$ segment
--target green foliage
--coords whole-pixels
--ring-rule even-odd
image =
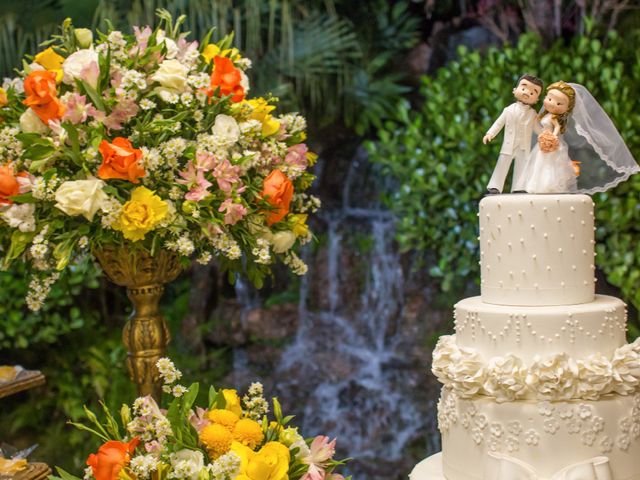
[[[574,38],[568,45],[559,43],[545,51],[538,37],[522,35],[516,45],[490,49],[483,55],[476,51],[460,50],[458,59],[440,70],[432,77],[424,77],[420,89],[424,100],[415,109],[406,101],[396,106],[394,121],[389,121],[378,131],[379,141],[367,145],[373,160],[382,164],[386,173],[400,179],[401,185],[387,200],[399,217],[399,241],[405,249],[414,248],[428,252],[436,258],[430,273],[440,279],[443,290],[449,291],[479,278],[477,230],[477,208],[498,155],[501,142],[497,140],[485,147],[481,138],[502,109],[513,101],[511,91],[521,72],[537,74],[549,82],[562,79],[583,84],[590,90],[612,118],[636,158],[640,158],[640,116],[636,100],[640,94],[640,65],[631,43],[611,32],[604,41],[586,36]],[[640,174],[610,192],[594,196],[597,205],[599,253],[598,266],[607,274],[609,282],[621,288],[625,298],[640,307],[640,293],[637,288],[640,271],[640,245],[636,226],[640,224]]]
[[[39,313],[32,312],[26,307],[25,302],[29,281],[25,266],[16,263],[10,272],[0,272],[0,349],[13,348],[28,348],[40,343],[54,343],[69,332],[83,328],[95,322],[98,312],[90,308],[86,298],[87,289],[97,289],[99,271],[86,261],[71,267],[53,287],[47,303]]]

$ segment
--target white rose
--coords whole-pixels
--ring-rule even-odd
[[[35,219],[34,215],[35,209],[35,204],[13,204],[0,215],[8,225],[13,228],[17,228],[23,232],[31,232],[35,231]]]
[[[164,88],[176,93],[181,93],[185,91],[187,86],[188,67],[177,60],[164,60],[160,65],[157,71],[151,76],[152,80],[160,84]]]
[[[48,131],[48,127],[43,123],[37,115],[31,108],[27,108],[27,109],[21,116],[19,121],[21,132],[28,133],[44,133]]]
[[[290,231],[279,231],[273,235],[269,240],[273,247],[273,251],[276,253],[283,253],[289,250],[293,245],[295,243],[296,237],[294,233]]]
[[[102,190],[105,184],[102,180],[96,179],[69,181],[62,183],[55,193],[56,207],[71,216],[82,215],[90,221],[92,221],[95,214],[102,206],[108,198],[107,194]]]
[[[640,339],[636,339],[632,344],[627,344],[617,349],[611,362],[613,379],[613,390],[617,393],[624,395],[629,395],[636,391],[640,381],[640,355],[637,350],[640,343]]]
[[[75,52],[64,60],[62,67],[64,73],[63,82],[69,84],[73,84],[75,79],[84,80],[95,89],[99,74],[99,55],[95,50],[87,49],[83,49]]]
[[[453,374],[451,367],[461,359],[460,351],[455,340],[455,336],[451,335],[444,335],[439,338],[435,350],[434,348],[432,363],[432,372],[442,384],[446,386],[451,384],[453,378]]]
[[[178,478],[186,478],[190,480],[197,480],[200,473],[204,467],[204,458],[202,452],[195,450],[183,449],[169,455],[172,468],[174,472],[180,472],[181,474]]]
[[[231,145],[237,142],[240,137],[240,129],[237,122],[233,117],[222,114],[216,116],[214,124],[212,128],[212,132],[220,144],[227,145]]]

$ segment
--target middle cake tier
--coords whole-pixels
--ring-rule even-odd
[[[609,357],[620,347],[626,343],[626,305],[619,298],[597,294],[594,301],[577,305],[532,307],[495,305],[483,302],[481,297],[471,297],[458,302],[454,308],[455,327],[457,343],[460,347],[473,349],[484,358],[516,354],[526,362],[532,361],[536,355],[543,356],[564,353],[576,359],[584,358],[596,352]]]

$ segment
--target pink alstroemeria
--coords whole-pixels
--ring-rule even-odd
[[[288,152],[285,158],[285,162],[287,165],[301,167],[304,169],[307,167],[308,163],[306,155],[308,151],[308,147],[304,144],[297,144],[288,148]]]
[[[226,159],[218,162],[213,171],[213,175],[216,179],[219,188],[228,195],[230,194],[234,184],[240,181],[239,175],[241,170],[240,167],[231,164],[228,159]]]
[[[184,38],[180,38],[177,42],[178,52],[176,58],[181,62],[195,55],[197,59],[197,55],[196,52],[198,51],[199,43],[198,41],[194,41],[190,42]]]
[[[218,211],[225,213],[224,218],[225,224],[229,225],[233,225],[243,218],[247,213],[247,209],[242,204],[238,203],[234,203],[231,198],[227,198],[221,205]]]
[[[186,186],[191,190],[185,195],[185,199],[197,202],[200,201],[210,194],[207,189],[213,184],[205,179],[203,170],[195,167],[193,163],[190,160],[187,166],[187,170],[179,173],[183,180],[178,180],[176,182]]]
[[[189,420],[191,424],[196,430],[199,433],[208,425],[212,423],[209,419],[206,418],[207,410],[200,407],[196,407],[196,411],[191,413]]]
[[[62,121],[68,121],[73,124],[77,124],[85,122],[89,116],[93,116],[96,114],[96,110],[91,103],[86,103],[86,96],[73,93],[68,96],[65,103],[66,109],[62,117]]]
[[[332,459],[335,452],[336,439],[331,440],[330,442],[329,437],[320,435],[313,440],[310,446],[310,453],[302,459],[302,462],[309,465],[309,469],[305,475],[300,480],[326,480],[326,473],[325,468],[328,461]]]
[[[215,157],[211,153],[202,151],[197,151],[196,154],[195,164],[196,168],[204,170],[206,172],[210,171],[214,168],[215,164]]]
[[[149,26],[145,26],[142,30],[137,26],[133,27],[135,37],[138,44],[132,48],[129,54],[132,57],[143,54],[147,47],[149,39],[151,36],[153,31]]]
[[[132,118],[138,113],[138,105],[132,99],[125,99],[118,103],[109,115],[104,120],[104,124],[110,129],[115,130],[119,130],[123,128],[123,124],[127,123]]]

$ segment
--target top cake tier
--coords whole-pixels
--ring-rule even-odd
[[[483,302],[500,305],[535,306],[569,305],[592,302],[595,294],[594,237],[594,204],[589,196],[580,194],[542,195],[515,194],[487,196],[480,203],[481,296]]]

